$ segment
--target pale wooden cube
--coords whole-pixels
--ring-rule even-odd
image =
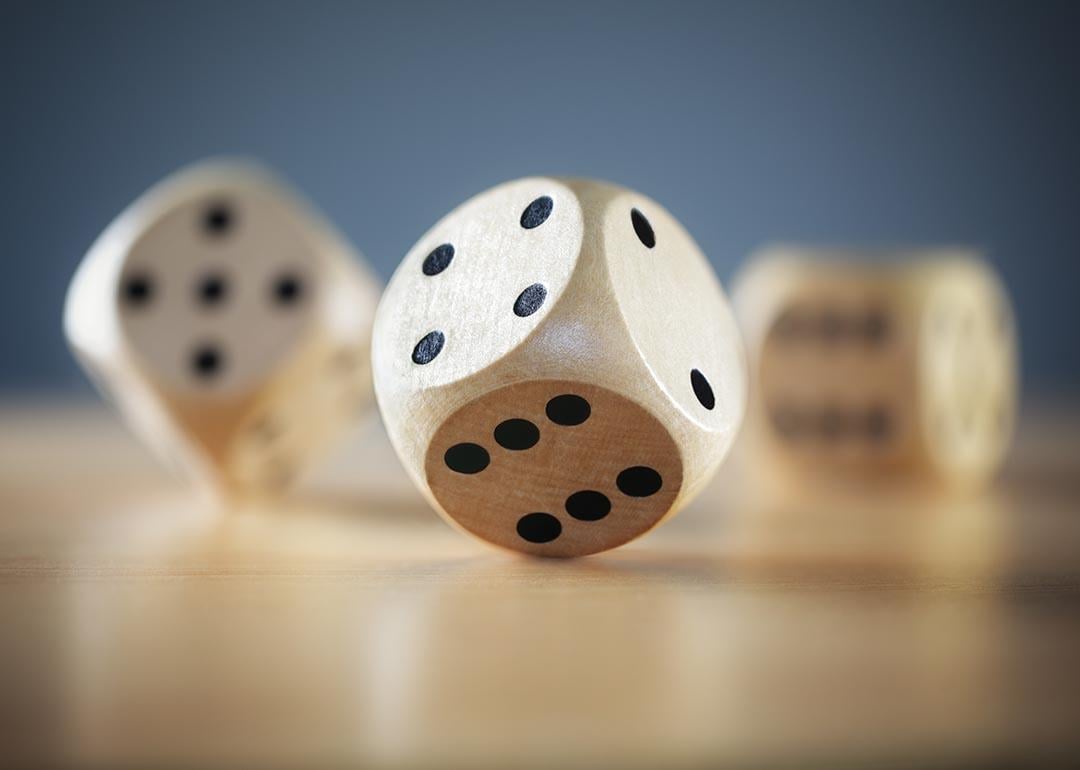
[[[750,427],[747,440],[756,446],[756,464],[839,476],[920,475],[973,485],[988,478],[1001,465],[1010,441],[1017,407],[1018,376],[1014,317],[1006,292],[991,268],[973,253],[949,250],[867,255],[856,252],[777,247],[755,256],[737,278],[733,301],[747,343],[752,387]]]
[[[434,226],[407,254],[384,294],[375,322],[373,360],[377,396],[392,441],[406,468],[437,510],[462,529],[504,548],[545,556],[578,556],[612,548],[639,536],[687,503],[705,484],[729,449],[743,415],[746,385],[741,341],[719,281],[693,239],[663,207],[637,193],[598,181],[529,178],[503,184],[469,200]]]
[[[180,466],[212,491],[224,496],[277,490],[288,484],[371,405],[370,331],[379,294],[379,282],[344,239],[311,207],[260,166],[236,161],[214,161],[197,165],[170,176],[140,197],[101,234],[79,267],[68,291],[63,325],[70,345],[99,389],[113,400],[138,434],[171,464]]]

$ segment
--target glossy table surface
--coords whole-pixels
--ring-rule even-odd
[[[68,765],[498,767],[803,766],[1065,764],[1080,752],[1080,410],[1059,406],[1027,410],[1009,466],[991,489],[971,495],[899,488],[815,495],[755,487],[744,458],[736,458],[692,507],[648,536],[612,553],[570,562],[531,560],[494,551],[450,529],[426,506],[398,466],[374,419],[282,503],[215,512],[159,467],[103,406],[22,404],[0,407],[0,759]]]

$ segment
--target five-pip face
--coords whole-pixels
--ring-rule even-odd
[[[83,261],[71,285],[65,310],[65,329],[71,345],[103,391],[108,392],[135,427],[164,456],[224,494],[275,487],[292,478],[338,434],[370,399],[369,354],[370,330],[378,295],[378,282],[364,270],[359,257],[321,217],[270,174],[246,164],[212,162],[176,173],[140,197],[105,230]]]
[[[294,351],[311,326],[322,279],[316,241],[292,208],[272,193],[256,187],[222,183],[214,189],[201,190],[163,210],[133,243],[123,264],[116,294],[121,330],[133,354],[147,375],[169,390],[189,395],[232,396],[253,388]]]

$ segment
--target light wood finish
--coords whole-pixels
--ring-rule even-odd
[[[723,291],[706,259],[680,224],[656,202],[621,187],[585,180],[529,178],[503,184],[473,198],[441,220],[408,253],[386,289],[375,320],[373,364],[377,397],[391,438],[405,466],[433,505],[449,518],[463,523],[475,513],[446,506],[447,495],[432,495],[425,465],[433,436],[450,417],[475,400],[504,387],[531,381],[558,380],[608,389],[651,413],[670,435],[677,449],[683,484],[670,509],[677,512],[704,487],[731,446],[743,415],[746,385],[742,346]],[[515,302],[524,288],[540,283],[546,292],[543,304],[529,315],[514,313]],[[412,355],[417,342],[433,331],[442,334],[443,346],[435,359],[419,364]],[[709,383],[714,401],[707,409],[695,394],[690,375],[696,368]],[[533,228],[522,225],[537,200],[549,203],[547,218]],[[425,264],[451,245],[454,259],[440,272],[425,270]],[[562,487],[553,485],[541,497],[564,495]],[[598,543],[589,539],[577,553],[586,553]]]
[[[187,484],[164,473],[104,408],[8,406],[0,411],[0,751],[4,764],[47,762],[78,766],[675,767],[812,767],[1029,765],[1073,758],[1080,747],[1080,412],[1074,407],[1030,412],[997,486],[967,498],[876,486],[834,501],[802,494],[781,504],[746,485],[739,452],[698,500],[668,525],[616,551],[576,561],[534,559],[498,552],[453,531],[428,511],[373,420],[329,464],[274,507],[252,506],[217,513],[198,507]]]
[[[988,265],[972,254],[950,250],[891,253],[872,261],[855,251],[778,247],[763,251],[748,263],[736,280],[734,302],[747,343],[753,387],[747,431],[760,445],[760,467],[764,473],[794,471],[810,481],[824,473],[861,474],[922,473],[953,484],[980,484],[999,467],[1011,439],[1017,399],[1017,359],[1013,315],[1004,289]]]
[[[663,425],[643,408],[611,391],[582,383],[540,380],[506,386],[470,402],[444,422],[431,441],[425,463],[425,476],[442,508],[454,512],[456,523],[485,540],[509,549],[545,556],[574,556],[595,553],[624,544],[655,526],[670,511],[683,483],[678,448]],[[568,396],[588,405],[588,417],[578,424],[564,425],[550,419],[547,404]],[[500,436],[500,426],[511,420],[522,420],[536,430],[536,443],[519,450]],[[490,462],[478,472],[465,473],[453,470],[453,447],[479,447]],[[635,474],[659,485],[635,489]],[[629,483],[619,484],[620,474],[628,473]],[[529,521],[539,519],[529,532]]]
[[[264,169],[249,163],[221,160],[202,163],[172,175],[141,196],[108,227],[91,248],[72,281],[65,309],[64,328],[73,350],[103,392],[109,395],[140,435],[169,463],[182,468],[213,492],[226,496],[266,492],[284,485],[334,441],[358,411],[372,405],[369,355],[371,326],[379,294],[379,281],[363,266],[357,253],[310,207]],[[217,366],[201,375],[193,366],[193,356],[211,347]],[[210,296],[200,295],[209,278],[219,282]],[[277,295],[281,281],[291,282],[292,295]],[[142,281],[140,295],[127,296],[132,281]]]

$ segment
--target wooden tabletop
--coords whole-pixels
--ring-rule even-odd
[[[374,419],[285,502],[220,512],[203,507],[183,482],[167,475],[102,406],[8,404],[0,412],[0,758],[67,765],[568,767],[801,766],[1067,764],[1080,749],[1080,410],[1060,407],[1027,410],[1010,464],[991,490],[975,494],[876,488],[828,497],[755,485],[738,457],[693,506],[648,536],[613,553],[569,562],[533,560],[497,552],[452,530],[428,509],[401,471]]]

